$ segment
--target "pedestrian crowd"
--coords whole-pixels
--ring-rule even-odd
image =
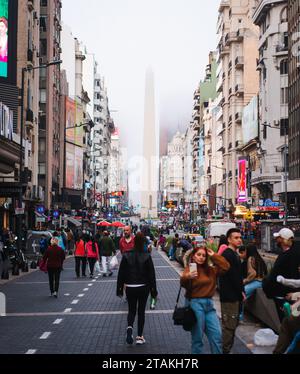
[[[286,227],[273,237],[281,251],[270,273],[255,245],[243,246],[243,236],[239,228],[233,228],[228,231],[227,235],[221,237],[216,252],[212,249],[208,242],[193,243],[189,235],[181,239],[176,233],[170,246],[169,259],[174,261],[176,251],[180,246],[185,254],[183,272],[180,279],[180,286],[186,290],[185,299],[185,307],[193,311],[195,322],[191,328],[191,350],[193,354],[203,354],[204,336],[206,334],[212,354],[229,354],[233,347],[237,328],[244,320],[244,305],[255,293],[257,289],[262,289],[266,296],[274,301],[281,325],[279,337],[274,353],[281,354],[291,351],[299,351],[300,333],[300,308],[294,308],[295,301],[299,306],[300,292],[300,250],[295,241],[295,233]],[[49,243],[46,237],[42,237],[40,244],[43,261],[47,266],[51,296],[58,297],[60,275],[63,270],[63,264],[67,254],[73,254],[75,258],[75,272],[77,278],[89,276],[93,278],[96,271],[104,277],[112,277],[114,266],[112,262],[119,249],[121,256],[117,281],[116,296],[127,299],[128,307],[126,341],[129,346],[135,343],[142,346],[146,341],[143,335],[145,320],[145,312],[148,299],[157,300],[158,295],[154,265],[151,257],[152,243],[148,227],[142,227],[140,231],[134,229],[134,236],[131,226],[123,228],[123,237],[112,238],[108,231],[98,232],[94,236],[89,231],[73,233],[69,230],[57,230]],[[221,306],[221,322],[218,317],[213,299],[218,289]],[[155,243],[157,248],[164,249],[167,245],[167,240],[162,233]],[[137,314],[138,332],[135,340],[133,336],[134,324]]]

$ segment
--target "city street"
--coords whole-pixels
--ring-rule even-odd
[[[173,266],[162,254],[155,251],[153,257],[156,270],[159,298],[156,310],[152,311],[147,307],[146,323],[144,335],[147,341],[146,346],[125,346],[125,333],[127,325],[127,305],[125,301],[116,297],[116,284],[117,272],[111,278],[83,279],[77,280],[75,276],[73,258],[69,258],[65,263],[60,290],[59,299],[49,297],[48,276],[39,271],[29,274],[0,287],[0,291],[7,296],[7,317],[0,317],[0,328],[2,337],[0,341],[0,354],[190,354],[191,344],[190,334],[185,332],[182,328],[173,325],[172,316],[178,291],[179,279],[178,273]],[[238,354],[248,354],[252,352],[237,338],[233,353]],[[208,347],[206,343],[205,353],[209,353]]]

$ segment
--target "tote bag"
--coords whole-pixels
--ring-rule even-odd
[[[47,273],[48,271],[47,265],[47,261],[44,261],[43,258],[40,262],[39,267],[39,269],[43,272]]]

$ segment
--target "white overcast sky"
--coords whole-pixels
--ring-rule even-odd
[[[109,95],[110,109],[119,112],[112,114],[119,129],[123,144],[128,148],[129,155],[138,154],[142,147],[144,112],[145,73],[147,66],[151,65],[155,72],[157,95],[159,102],[158,116],[160,120],[160,126],[167,127],[175,131],[179,127],[182,131],[186,128],[192,116],[193,94],[200,80],[204,78],[205,68],[208,63],[208,55],[210,51],[216,49],[216,29],[219,0],[87,0],[83,1],[63,0],[63,22],[71,28],[74,36],[86,45],[89,53],[94,53],[99,64],[100,75],[104,76]]]

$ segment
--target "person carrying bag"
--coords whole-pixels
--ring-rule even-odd
[[[179,302],[182,289],[182,287],[180,287],[180,288],[177,299],[175,309],[173,315],[174,325],[177,326],[182,326],[185,331],[192,331],[192,330],[197,322],[196,316],[193,310],[189,305],[188,305],[184,307],[178,307]]]
[[[213,297],[216,291],[217,281],[217,276],[226,273],[230,267],[229,263],[221,256],[217,255],[213,250],[205,247],[204,244],[192,251],[186,268],[181,277],[181,286],[187,290],[186,299],[186,310],[180,309],[175,310],[175,317],[178,318],[182,315],[183,327],[191,328],[192,342],[192,354],[202,354],[204,345],[203,340],[204,333],[206,334],[209,342],[212,354],[222,354],[222,335],[220,323],[214,306]],[[188,319],[193,319],[192,314],[189,308],[194,312],[196,319],[196,323],[191,327],[188,323]],[[209,263],[209,259],[212,264],[212,267]],[[178,299],[179,302],[180,293]]]

